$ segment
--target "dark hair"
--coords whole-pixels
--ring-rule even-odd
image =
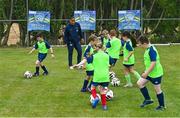
[[[93,34],[89,36],[88,41],[89,42],[94,41],[97,37],[97,36]]]
[[[41,33],[39,33],[35,36],[38,37],[43,37],[43,34]]]
[[[141,44],[145,44],[143,43],[149,44],[150,41],[149,40],[146,36],[140,36],[139,41]]]
[[[73,15],[69,18],[71,19],[75,19],[75,17]]]
[[[124,31],[122,34],[123,38],[125,36],[129,38],[130,38],[131,35],[130,34],[128,31]]]

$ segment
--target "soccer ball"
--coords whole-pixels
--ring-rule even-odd
[[[114,72],[109,72],[109,78],[112,79],[116,76]]]
[[[92,103],[94,99],[94,98],[91,94],[90,96],[90,103]],[[101,97],[98,93],[96,94],[99,99],[99,101],[101,101]]]
[[[111,82],[112,85],[115,86],[120,86],[120,80],[118,78],[114,77]]]
[[[111,100],[114,96],[113,91],[112,90],[108,90],[106,94],[106,100]]]
[[[28,79],[32,78],[33,75],[32,74],[30,71],[26,71],[24,74],[24,76],[27,80]]]

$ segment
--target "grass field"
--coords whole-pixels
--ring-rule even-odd
[[[158,47],[159,52],[161,57],[161,62],[164,68],[165,73],[163,78],[162,87],[164,91],[165,95],[165,100],[168,108],[164,111],[156,111],[154,110],[158,103],[156,97],[154,90],[151,84],[149,82],[148,86],[151,97],[154,99],[155,103],[143,109],[139,108],[139,104],[143,101],[143,99],[136,85],[136,80],[137,79],[133,78],[134,88],[124,88],[122,87],[125,82],[123,75],[122,66],[122,59],[119,61],[114,69],[117,75],[121,80],[121,87],[115,87],[109,86],[113,91],[115,95],[114,99],[108,102],[108,111],[102,111],[100,103],[96,109],[92,109],[89,102],[90,93],[81,93],[80,89],[82,85],[83,79],[85,76],[85,72],[81,70],[69,70],[67,67],[67,52],[66,48],[55,48],[55,54],[56,58],[52,59],[49,55],[45,62],[50,72],[50,73],[47,77],[41,76],[37,78],[27,79],[23,79],[23,72],[27,70],[34,71],[34,65],[36,58],[36,52],[31,55],[26,54],[31,50],[28,48],[0,48],[0,116],[13,116],[17,117],[22,116],[40,117],[42,116],[46,117],[51,116],[57,116],[92,117],[130,117],[134,116],[139,117],[162,117],[166,116],[175,117],[180,117],[180,50],[180,46],[166,46],[162,47]],[[143,72],[144,67],[143,60],[143,50],[137,47],[135,51],[136,63],[135,68],[139,73]],[[74,52],[74,57],[76,54]]]

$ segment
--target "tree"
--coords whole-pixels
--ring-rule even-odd
[[[97,15],[97,19],[117,19],[118,10],[124,10],[135,9],[137,10],[141,8],[141,4],[140,0],[27,0],[29,1],[29,10],[46,11],[50,11],[51,15],[51,19],[67,19],[71,17],[75,9],[76,4],[75,2],[77,1],[77,10],[84,10],[84,1],[85,1],[85,10],[95,10]],[[178,18],[180,13],[179,4],[180,4],[179,0],[143,0],[144,5],[143,6],[143,18],[148,19],[157,18],[157,20],[144,20],[144,33],[150,35],[155,35],[159,37],[165,37],[171,36],[176,37],[175,40],[178,40],[179,35],[180,31],[180,21],[167,21],[162,19],[167,18],[174,18],[174,17]],[[26,8],[27,8],[25,0],[0,0],[0,19],[20,19],[27,20]],[[51,33],[45,33],[47,37],[52,43],[56,44],[59,35],[59,30],[63,24],[67,24],[67,21],[56,20],[58,21],[51,20]],[[7,45],[7,41],[11,24],[15,22],[10,21],[8,22],[0,22],[0,39],[1,45]],[[108,29],[116,28],[118,22],[113,20],[111,21],[103,21],[97,21],[97,26],[96,30],[98,31],[102,27]],[[21,35],[20,34],[21,42],[22,47],[27,45],[25,39],[27,27],[27,22],[23,21],[21,22],[16,22],[19,24]],[[31,32],[31,34],[35,35],[35,32]]]

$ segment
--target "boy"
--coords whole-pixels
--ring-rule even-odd
[[[48,71],[44,64],[42,63],[45,58],[46,58],[48,51],[49,48],[51,52],[51,56],[54,57],[53,50],[52,48],[47,41],[45,41],[42,34],[38,34],[37,37],[37,42],[34,46],[33,49],[28,53],[31,54],[34,50],[38,49],[39,53],[38,54],[38,60],[36,62],[36,71],[33,76],[39,76],[39,68],[41,65],[41,69],[42,68],[44,72],[43,75],[48,75]]]
[[[91,64],[86,63],[85,68],[86,66],[86,74],[87,76],[85,80],[84,78],[83,88],[82,86],[81,92],[86,92],[87,90],[90,91],[91,87],[91,82],[87,88],[87,86],[89,82],[93,75],[94,71],[93,65]],[[97,37],[95,35],[91,35],[88,40],[89,40],[89,44],[86,46],[84,54],[84,58],[82,61],[83,62],[83,60],[91,56],[93,54],[94,50],[93,48],[97,41]],[[73,67],[77,66],[79,65],[76,65]],[[81,66],[81,61],[80,63]]]
[[[139,38],[140,46],[144,48],[145,48],[144,58],[145,70],[143,74],[141,79],[139,79],[137,83],[139,87],[141,92],[145,99],[141,106],[139,107],[144,107],[149,104],[152,104],[153,102],[150,97],[148,91],[148,90],[145,85],[150,81],[154,86],[155,92],[156,90],[157,97],[159,104],[159,106],[155,109],[158,110],[164,110],[165,108],[164,99],[164,95],[161,89],[161,81],[163,74],[163,70],[162,66],[160,62],[160,58],[157,50],[154,46],[150,44],[149,40],[144,36],[143,36]]]
[[[124,46],[123,47],[123,62],[124,68],[125,78],[127,82],[127,84],[123,86],[126,87],[132,87],[133,85],[131,82],[130,72],[131,73],[133,73],[138,80],[140,77],[139,73],[134,70],[133,67],[135,63],[134,50],[132,46],[132,43],[130,39],[130,33],[126,31],[122,33],[122,37],[125,42]]]
[[[107,30],[103,30],[101,40],[103,44],[103,45],[106,49],[106,46],[109,41],[108,34],[109,32]]]
[[[115,30],[111,30],[110,32],[110,36],[107,37],[111,40],[107,43],[106,48],[108,49],[106,50],[109,55],[114,59],[115,62],[114,65],[116,62],[119,58],[119,57],[121,50],[122,45],[120,39],[116,38],[116,31]]]

